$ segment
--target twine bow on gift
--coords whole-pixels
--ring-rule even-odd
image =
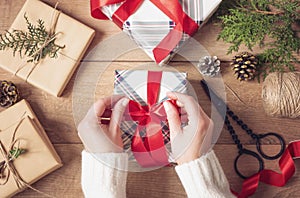
[[[0,141],[0,154],[4,160],[3,162],[0,162],[0,185],[6,185],[9,180],[11,174],[18,188],[19,189],[23,189],[21,188],[27,187],[33,190],[38,193],[47,197],[51,197],[53,198],[54,197],[50,195],[32,187],[30,184],[23,180],[23,179],[14,165],[13,161],[18,157],[16,156],[21,154],[20,152],[24,151],[25,150],[20,148],[20,139],[16,139],[16,134],[18,130],[25,118],[26,112],[25,112],[17,124],[12,135],[12,137],[8,147],[9,151],[15,150],[16,151],[12,154],[6,150],[1,140]]]
[[[132,151],[137,161],[140,165],[144,167],[159,166],[164,166],[169,164],[168,159],[167,151],[165,147],[164,142],[162,131],[162,127],[161,122],[167,120],[166,113],[162,103],[157,103],[161,84],[162,72],[158,71],[148,71],[147,88],[147,105],[143,106],[135,101],[131,100],[125,113],[125,120],[132,120],[138,123],[135,133],[132,139],[131,146]],[[145,137],[142,137],[140,133],[145,131]],[[176,105],[175,101],[169,101],[174,105]]]
[[[56,39],[58,34],[60,34],[60,32],[55,32],[56,25],[58,21],[59,16],[61,12],[57,10],[58,2],[57,2],[53,9],[53,13],[51,19],[50,28],[48,32],[48,34],[44,42],[31,56],[31,57],[35,57],[38,54],[40,54],[39,57],[43,57],[42,54],[45,48],[52,42]],[[37,59],[39,60],[33,60],[33,65],[30,69],[25,78],[25,81],[27,81],[30,76],[35,69],[40,63],[42,59],[42,58]],[[28,61],[24,59],[24,61],[19,65],[14,73],[14,75],[15,75],[28,65]],[[58,50],[64,48],[64,46],[59,46]]]
[[[154,56],[157,63],[161,63],[172,51],[180,41],[182,38],[183,32],[191,36],[198,30],[199,26],[197,23],[184,12],[181,5],[178,0],[149,0],[173,21],[176,25],[160,43],[156,47],[153,51]],[[91,0],[91,13],[94,18],[101,19],[108,19],[101,10],[102,7],[114,4],[122,3],[113,15],[112,19],[121,29],[125,22],[131,15],[135,13],[144,1],[142,0]]]

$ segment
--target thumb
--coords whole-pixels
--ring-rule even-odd
[[[172,142],[178,134],[182,133],[180,117],[178,112],[174,105],[172,105],[169,101],[165,101],[163,104],[165,109],[169,125],[170,133],[170,137]]]

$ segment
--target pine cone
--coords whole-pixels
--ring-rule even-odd
[[[0,81],[0,106],[3,107],[9,107],[16,103],[18,101],[19,97],[19,93],[17,88],[16,85],[11,82],[5,81]]]
[[[197,65],[199,69],[201,74],[205,76],[213,77],[220,73],[220,60],[218,60],[217,56],[206,56],[199,60],[199,61],[198,65]]]
[[[257,65],[258,63],[258,59],[253,55],[247,52],[242,52],[242,53],[235,56],[232,61],[230,65],[231,65],[233,70],[234,70],[234,74],[237,78],[237,79],[241,81],[245,80],[247,80],[245,81],[254,79]]]

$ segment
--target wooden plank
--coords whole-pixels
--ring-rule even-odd
[[[56,197],[83,197],[83,195],[80,184],[81,176],[81,153],[83,146],[79,144],[78,145],[74,144],[62,144],[58,145],[55,145],[55,149],[56,149],[63,162],[63,167],[55,171],[32,185],[35,188],[43,192]],[[20,197],[24,198],[28,197],[32,198],[33,197],[43,197],[43,196],[29,189],[23,192],[19,193],[16,197]]]
[[[112,52],[110,47],[114,45],[119,46],[121,41],[115,41],[121,31],[117,26],[110,21],[103,21],[91,18],[89,8],[89,1],[83,0],[70,1],[66,0],[60,0],[59,9],[96,30],[96,36],[88,51],[90,52],[95,47],[101,46],[103,50],[96,53],[104,53],[89,60],[87,70],[82,69],[82,64],[78,71],[79,76],[74,75],[61,98],[56,98],[32,86],[0,69],[0,78],[14,81],[21,91],[22,97],[28,100],[37,114],[51,141],[55,146],[65,165],[61,168],[33,185],[40,190],[58,197],[83,197],[80,185],[81,163],[80,153],[83,148],[76,132],[76,125],[84,115],[84,111],[98,98],[111,95],[113,86],[113,74],[115,69],[130,69],[154,64],[149,57],[132,42],[129,38],[125,37],[123,42],[131,47],[129,51],[121,52],[119,56],[111,58],[112,63],[108,62],[103,55],[106,51]],[[291,119],[271,118],[266,116],[262,107],[261,94],[261,85],[255,81],[241,83],[233,78],[228,63],[223,63],[222,68],[222,79],[240,98],[244,103],[240,102],[226,87],[227,100],[229,107],[239,116],[256,132],[260,133],[270,131],[276,131],[283,135],[287,142],[300,138],[298,131],[300,126],[298,119]],[[199,102],[207,113],[211,115],[211,106],[199,83],[201,76],[192,64],[205,54],[206,49],[208,54],[216,55],[225,61],[230,61],[232,55],[226,55],[226,50],[229,45],[216,40],[221,27],[210,22],[202,28],[194,37],[195,41],[183,48],[180,55],[176,55],[170,64],[174,70],[188,73],[188,78],[197,96]],[[140,173],[130,173],[128,177],[127,192],[128,197],[187,197],[173,168],[163,168],[155,171]],[[231,137],[225,129],[222,133],[215,148],[216,153],[233,189],[240,190],[242,180],[238,178],[233,169],[233,160],[237,153],[236,146],[232,144]],[[299,193],[299,170],[285,187],[279,188],[261,184],[255,197],[297,197]],[[9,28],[16,15],[21,8],[25,0],[14,1],[10,0],[0,0],[0,33]],[[252,159],[245,159],[240,163],[246,173],[252,173],[258,167]],[[237,127],[237,132],[242,142],[246,144],[246,148],[254,149],[254,142]],[[265,151],[270,154],[278,149],[277,142],[270,140],[263,141]],[[42,197],[29,189],[15,197]],[[278,170],[277,161],[266,161],[266,168]],[[57,1],[51,0],[42,0],[53,7]],[[78,88],[78,80],[81,86],[79,91],[74,91],[73,87]],[[296,160],[296,168],[300,169],[300,164]],[[222,94],[220,87],[214,87]],[[255,48],[254,52],[259,52],[259,48]],[[191,45],[199,42],[199,45]],[[86,76],[83,79],[77,77]],[[108,63],[108,67],[103,66]],[[95,85],[95,89],[90,88]]]
[[[80,184],[81,164],[81,158],[80,154],[82,149],[82,145],[59,144],[55,146],[65,165],[60,169],[45,177],[32,186],[55,197],[83,197]],[[129,173],[127,181],[127,198],[133,198],[144,197],[155,198],[164,197],[169,198],[174,197],[178,198],[186,196],[185,192],[177,175],[174,168],[166,167],[154,171],[138,173]],[[216,145],[214,149],[218,157],[231,186],[235,190],[240,190],[242,181],[235,173],[233,169],[233,162],[236,155],[236,148],[232,145]],[[289,181],[285,187],[279,188],[260,184],[257,192],[254,197],[296,197],[300,192],[300,185],[299,181],[300,177],[300,172],[298,171],[293,178]],[[256,161],[251,159],[249,160],[246,159],[240,162],[243,170],[250,173],[257,169]],[[26,190],[15,197],[20,197],[24,198],[29,197],[40,197],[42,196],[31,190]],[[276,161],[265,161],[266,168],[278,170],[278,166]],[[268,145],[263,148],[267,151],[274,150],[278,146]],[[295,163],[298,170],[299,170],[300,166],[299,160],[296,160]],[[255,150],[255,146],[249,146],[249,149]]]

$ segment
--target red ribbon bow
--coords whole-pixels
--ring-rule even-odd
[[[242,191],[239,193],[232,191],[238,198],[245,198],[250,196],[253,195],[258,187],[260,181],[267,184],[274,186],[281,187],[285,185],[290,178],[294,175],[295,171],[295,165],[293,159],[294,158],[299,158],[300,156],[300,141],[296,141],[290,143],[285,151],[279,161],[279,166],[281,170],[281,174],[271,170],[265,169],[245,180],[243,183]]]
[[[178,0],[149,0],[157,7],[173,21],[174,21],[176,25],[162,41],[156,47],[153,51],[154,56],[157,63],[159,63],[165,59],[172,51],[180,41],[184,32],[191,36],[197,31],[199,27],[197,23],[184,12],[181,5]],[[108,19],[101,10],[101,7],[119,3],[123,3],[113,15],[112,19],[121,29],[124,23],[130,16],[136,12],[136,11],[144,1],[142,0],[91,0],[91,14],[94,18],[101,19]]]
[[[167,151],[164,144],[164,140],[163,136],[162,131],[161,121],[166,121],[167,119],[166,113],[162,103],[158,104],[157,103],[159,95],[161,78],[162,78],[162,72],[152,71],[148,71],[147,90],[147,106],[143,106],[136,102],[131,100],[125,113],[125,119],[137,121],[138,125],[135,133],[132,139],[131,148],[136,159],[139,164],[144,167],[159,166],[164,166],[169,164],[168,159]],[[141,137],[140,132],[145,129],[147,135],[143,138]],[[174,101],[170,102],[175,105]]]

